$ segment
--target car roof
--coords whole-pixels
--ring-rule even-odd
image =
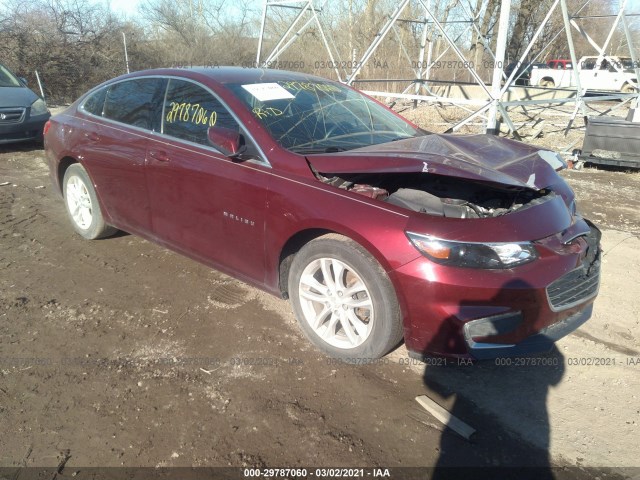
[[[123,78],[147,75],[157,75],[180,76],[188,78],[200,79],[204,76],[212,80],[221,84],[234,83],[264,83],[282,81],[333,81],[325,78],[303,73],[281,70],[257,68],[248,68],[228,66],[194,66],[185,68],[165,68],[139,71],[119,78]]]

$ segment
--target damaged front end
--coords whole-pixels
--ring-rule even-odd
[[[405,327],[405,342],[412,355],[438,354],[480,359],[548,351],[553,342],[576,328],[590,317],[599,282],[599,230],[577,214],[573,192],[556,172],[564,166],[558,155],[519,143],[487,136],[457,137],[431,135],[327,155],[314,155],[307,158],[311,170],[318,180],[335,188],[365,196],[389,206],[390,210],[408,215],[404,234],[422,256],[389,272],[407,300],[405,306],[410,322]]]
[[[487,136],[461,137],[430,135],[333,154],[312,156],[308,158],[309,166],[316,177],[325,184],[380,200],[411,211],[439,217],[458,218],[478,218],[499,217],[548,200],[555,194],[550,186],[558,181],[555,171],[564,167],[563,161],[553,152],[541,151],[510,141]]]
[[[545,201],[546,196],[555,195],[551,190],[545,189],[536,190],[528,187],[503,186],[490,183],[452,177],[422,173],[344,174],[339,175],[319,173],[315,171],[316,178],[327,184],[385,202],[412,211],[440,217],[457,218],[476,218],[497,217],[516,211],[525,206]]]

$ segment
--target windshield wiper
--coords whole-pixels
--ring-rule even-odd
[[[346,151],[348,149],[344,147],[333,146],[329,146],[331,147],[327,147],[325,150],[326,153],[330,153]]]
[[[330,147],[318,148],[310,148],[290,149],[292,152],[300,154],[305,154],[328,153],[334,153],[349,150],[348,148],[335,146],[328,146]]]

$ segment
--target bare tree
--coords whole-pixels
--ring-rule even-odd
[[[257,13],[247,0],[242,0],[231,2],[227,0],[148,0],[141,6],[141,16],[147,22],[150,35],[150,48],[165,51],[164,57],[169,63],[209,65],[236,64],[242,60],[248,60],[254,55],[257,42],[251,36],[254,25],[257,20]]]
[[[0,56],[12,67],[28,78],[33,79],[33,71],[38,70],[45,83],[45,93],[62,101],[68,101],[75,98],[89,87],[123,72],[124,68],[119,32],[126,26],[104,6],[77,0],[36,0],[30,3],[10,0],[4,6],[0,32]]]

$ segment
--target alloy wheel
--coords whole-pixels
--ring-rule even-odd
[[[373,303],[367,287],[358,272],[347,264],[334,258],[319,258],[308,264],[303,272],[299,282],[299,296],[303,314],[306,321],[314,331],[324,342],[337,348],[348,349],[358,347],[369,337],[375,320]]]
[[[91,197],[86,185],[80,177],[74,175],[68,178],[66,189],[66,198],[69,211],[73,220],[80,229],[88,229],[91,225],[93,218],[93,211]]]

